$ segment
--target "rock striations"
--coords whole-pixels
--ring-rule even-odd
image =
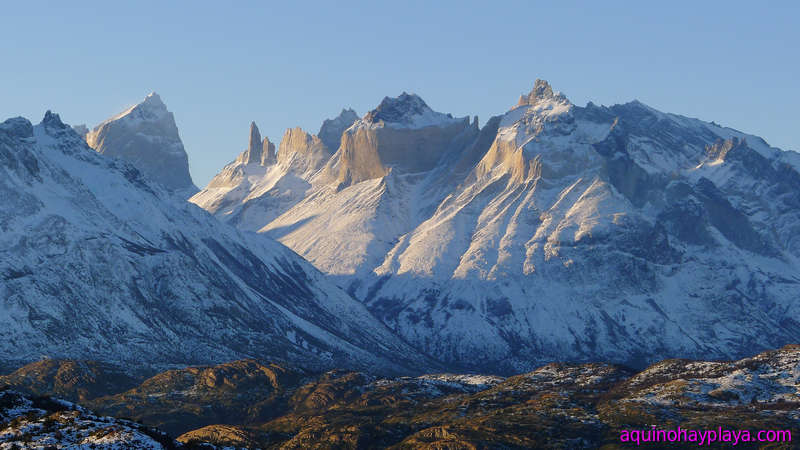
[[[434,112],[418,95],[404,93],[396,98],[384,98],[380,105],[344,132],[339,150],[338,167],[338,182],[347,185],[386,176],[392,168],[407,173],[425,172],[434,168],[443,156],[472,140],[477,133],[477,127],[471,127],[468,118],[454,118],[450,115]]]
[[[665,357],[735,358],[800,340],[800,305],[795,301],[800,267],[800,157],[769,146],[763,139],[695,119],[659,112],[636,101],[616,106],[577,106],[539,79],[511,110],[486,122],[485,126],[431,110],[419,96],[408,94],[386,100],[342,132],[340,144],[321,169],[316,159],[309,170],[235,168],[244,175],[227,181],[223,190],[213,183],[191,200],[242,229],[258,231],[278,239],[337,280],[386,324],[424,353],[440,356],[450,367],[515,372],[554,360],[607,360],[640,366]]]

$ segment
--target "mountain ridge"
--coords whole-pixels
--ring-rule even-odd
[[[0,123],[0,169],[5,175],[0,181],[0,193],[9,200],[0,205],[0,301],[4,304],[0,318],[0,354],[5,363],[38,359],[44,354],[56,358],[98,358],[110,363],[161,368],[195,362],[218,362],[242,356],[262,356],[318,367],[345,364],[399,372],[436,363],[403,343],[362,306],[292,251],[266,237],[237,231],[177,197],[161,185],[148,179],[130,163],[95,152],[50,110],[39,126],[19,117]]]
[[[41,397],[59,394],[72,398],[99,385],[110,386],[106,393],[83,400],[82,405],[104,415],[131,417],[144,427],[156,427],[184,444],[209,442],[219,446],[305,448],[309,446],[334,447],[343,445],[389,448],[417,448],[421,446],[500,448],[533,448],[546,442],[549,448],[595,448],[619,444],[622,433],[652,429],[655,422],[660,430],[746,430],[754,441],[756,430],[796,430],[800,415],[797,365],[800,361],[800,347],[795,344],[735,361],[661,360],[638,372],[612,364],[596,362],[581,364],[555,362],[506,377],[473,374],[431,373],[413,377],[377,377],[366,373],[342,370],[313,373],[288,366],[250,360],[236,361],[212,366],[184,367],[154,375],[129,388],[117,387],[103,379],[85,385],[72,383],[69,390],[55,390],[50,386],[61,386],[51,371],[42,377],[37,370],[46,360],[17,369],[9,388],[35,395],[39,403],[66,404]],[[94,367],[90,362],[66,362],[61,365]],[[750,448],[754,442],[740,439],[737,444]],[[786,435],[776,445],[785,445],[792,436]],[[6,413],[0,401],[0,421]]]
[[[388,115],[370,113],[343,132],[341,143],[323,170],[302,177],[302,188],[292,191],[291,202],[281,189],[249,189],[233,183],[226,212],[209,211],[243,229],[262,232],[286,244],[335,279],[395,331],[428,354],[442,355],[446,363],[478,369],[500,365],[512,372],[557,359],[581,361],[600,359],[640,366],[653,359],[679,356],[735,358],[755,349],[777,347],[800,339],[799,315],[790,295],[800,282],[792,273],[798,266],[798,160],[797,155],[771,148],[763,139],[695,119],[660,112],[637,101],[611,106],[576,106],[541,79],[514,107],[481,127],[437,112],[448,120],[420,128],[386,125],[422,114],[427,105],[408,94],[381,102]],[[749,304],[749,318],[733,313]],[[203,191],[191,200],[205,208]],[[258,186],[270,177],[249,179]],[[703,317],[717,324],[709,330]]]

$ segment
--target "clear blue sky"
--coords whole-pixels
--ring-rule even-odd
[[[404,90],[421,95],[433,109],[458,115],[479,115],[482,125],[489,116],[505,112],[540,76],[581,106],[588,101],[606,105],[638,99],[660,110],[701,118],[763,136],[771,145],[800,151],[800,1],[743,2],[733,1],[705,2],[537,2],[401,1],[389,2],[145,2],[6,2],[0,11],[0,120],[20,114],[38,122],[46,109],[54,109],[67,123],[94,125],[156,90],[175,114],[195,182],[201,186],[246,146],[249,122],[253,119],[271,140],[278,141],[287,127],[300,126],[315,133],[324,118],[335,116],[345,106],[364,114],[387,95],[395,96]]]

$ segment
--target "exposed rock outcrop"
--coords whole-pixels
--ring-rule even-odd
[[[237,157],[236,162],[242,164],[257,164],[262,166],[266,166],[277,162],[276,158],[275,145],[271,143],[267,137],[262,140],[259,130],[255,122],[251,122],[249,144],[247,149]]]
[[[277,156],[278,163],[300,174],[318,170],[325,165],[331,155],[331,151],[329,149],[318,136],[307,133],[299,127],[287,129],[279,145]]]
[[[351,109],[342,109],[341,113],[335,119],[326,119],[323,123],[318,134],[319,137],[332,153],[337,150],[339,146],[343,132],[359,119],[355,111]]]
[[[193,183],[189,172],[188,157],[181,141],[173,114],[169,112],[159,96],[155,92],[148,95],[144,101],[105,121],[86,134],[85,138],[90,147],[104,155],[123,159],[133,164],[149,178],[163,185],[172,191],[179,191],[183,194],[192,194],[198,190]]]
[[[441,160],[442,156],[467,144],[477,133],[477,122],[471,127],[469,118],[455,118],[451,115],[434,112],[418,95],[404,93],[395,98],[387,97],[373,110],[347,130],[342,137],[338,161],[338,183],[347,185],[385,176],[392,169],[407,173],[423,172],[430,170]]]

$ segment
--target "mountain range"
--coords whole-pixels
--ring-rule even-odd
[[[69,127],[50,111],[38,126],[20,117],[0,124],[0,190],[7,201],[0,206],[0,337],[0,355],[9,368],[43,357],[90,359],[149,370],[257,357],[317,369],[340,367],[387,373],[419,373],[436,369],[503,374],[521,373],[554,361],[605,361],[640,368],[663,358],[733,359],[800,341],[800,276],[800,155],[770,147],[763,139],[709,122],[661,112],[636,101],[614,106],[576,105],[541,79],[506,112],[485,121],[433,111],[420,96],[408,93],[386,98],[360,118],[351,108],[324,122],[316,134],[290,127],[276,146],[251,122],[246,148],[201,191],[194,186],[174,118],[156,93],[91,130],[84,126]]]
[[[576,106],[542,79],[508,111],[483,123],[434,111],[417,95],[405,93],[384,100],[361,118],[347,112],[332,121],[342,130],[338,142],[324,126],[317,136],[295,128],[285,133],[273,161],[248,162],[241,155],[190,200],[227,223],[274,238],[313,263],[410,344],[453,369],[517,373],[551,361],[611,361],[639,367],[667,357],[734,358],[800,341],[800,305],[795,301],[800,288],[800,155],[770,147],[763,139],[712,123],[658,111],[637,101],[611,106]]]
[[[268,237],[236,230],[189,203],[166,186],[145,176],[134,164],[93,150],[76,131],[49,111],[37,126],[20,117],[0,123],[0,236],[0,362],[9,367],[45,357],[92,358],[132,370],[226,361],[243,357],[260,357],[320,368],[352,365],[388,372],[421,371],[437,365],[401,340],[364,307],[298,255]],[[154,102],[152,95],[144,103]]]

